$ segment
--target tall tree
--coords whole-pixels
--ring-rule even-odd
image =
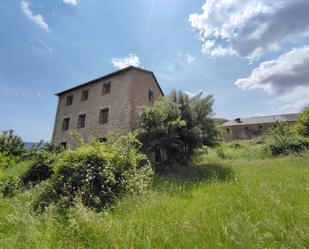
[[[142,112],[140,118],[140,122],[141,128],[140,139],[143,143],[146,151],[161,151],[161,159],[163,162],[176,162],[182,164],[186,163],[191,157],[195,149],[204,145],[210,146],[214,146],[218,143],[219,135],[219,130],[216,124],[216,121],[212,119],[213,112],[212,108],[214,100],[211,95],[203,97],[201,93],[193,97],[183,92],[173,90],[171,94],[165,97],[160,101],[156,103],[154,107],[145,107]]]

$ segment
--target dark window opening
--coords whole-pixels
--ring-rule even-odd
[[[101,137],[97,139],[102,143],[107,142],[107,138],[105,137]]]
[[[99,124],[104,124],[108,123],[109,109],[110,108],[104,108],[106,109],[102,109],[100,112],[99,120]]]
[[[111,84],[109,81],[108,83],[104,83],[103,85],[102,92],[103,95],[108,94],[111,92]]]
[[[162,161],[161,155],[161,151],[160,150],[156,150],[155,153],[155,162],[158,163]]]
[[[154,93],[150,90],[149,89],[148,96],[149,102],[153,103],[154,101]]]
[[[88,90],[83,90],[81,96],[81,101],[85,101],[88,100],[88,96],[89,90],[87,89]]]
[[[228,127],[226,130],[227,134],[230,134],[230,129]]]
[[[66,105],[72,105],[73,101],[73,95],[68,95],[66,98]]]
[[[65,150],[66,148],[67,150],[67,143],[66,142],[62,142],[61,144]]]
[[[81,128],[85,127],[86,121],[86,114],[82,114],[80,115],[79,115],[77,128]]]
[[[69,130],[70,118],[65,118],[63,119],[62,130],[65,131]]]

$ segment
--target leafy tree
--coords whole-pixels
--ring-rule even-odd
[[[140,123],[141,129],[139,137],[144,146],[145,152],[155,152],[160,154],[160,159],[163,163],[168,162],[176,162],[179,164],[185,164],[191,157],[195,148],[205,145],[210,146],[214,146],[218,143],[219,135],[219,130],[216,124],[216,121],[211,118],[212,116],[213,97],[209,95],[203,98],[202,94],[192,97],[187,94],[180,91],[172,91],[171,94],[165,97],[154,105],[154,107],[144,107],[140,117]]]
[[[309,137],[309,107],[307,107],[302,113],[298,115],[297,120],[297,122],[294,127],[295,127],[296,132],[300,135],[305,137]]]
[[[0,136],[0,153],[3,153],[8,155],[11,156],[19,157],[20,156],[25,152],[24,144],[22,140],[19,136],[15,135],[13,130],[8,130],[10,131],[3,131],[1,135]]]

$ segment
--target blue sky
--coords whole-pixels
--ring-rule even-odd
[[[166,95],[173,89],[179,89],[194,95],[201,90],[206,94],[213,94],[215,99],[214,111],[218,117],[230,118],[269,114],[295,112],[300,110],[309,103],[309,52],[308,43],[309,21],[306,13],[309,13],[309,5],[307,0],[295,0],[291,6],[287,0],[215,0],[115,0],[111,1],[93,0],[56,0],[50,1],[28,0],[1,0],[0,7],[0,130],[14,129],[26,141],[50,140],[54,121],[57,99],[54,93],[90,80],[129,64],[135,65],[154,71]]]

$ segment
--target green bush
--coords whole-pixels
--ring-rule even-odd
[[[309,139],[300,136],[295,133],[288,125],[288,124],[282,122],[278,122],[275,128],[271,130],[270,131],[270,132],[266,149],[270,150],[271,154],[274,155],[285,154],[294,153],[298,153],[309,147]]]
[[[49,181],[45,182],[39,195],[38,199],[34,204],[35,210],[44,210],[50,203],[63,203],[60,205],[72,205],[76,196],[80,196],[84,205],[99,210],[111,203],[118,197],[125,193],[143,193],[148,185],[152,171],[151,167],[146,157],[137,150],[140,144],[132,133],[127,136],[120,137],[114,136],[110,137],[107,141],[102,143],[94,139],[89,145],[84,145],[78,148],[74,151],[64,151],[53,164],[54,173]]]
[[[16,164],[17,162],[17,158],[15,157],[2,152],[0,152],[0,169],[4,169]]]
[[[22,140],[19,136],[15,135],[13,130],[8,130],[10,131],[4,131],[0,136],[0,153],[4,153],[7,155],[11,156],[18,157],[22,156],[25,151],[24,144]]]
[[[302,113],[298,115],[296,124],[295,125],[295,131],[300,135],[305,137],[309,137],[309,107],[307,107]]]
[[[20,188],[21,184],[20,179],[19,177],[10,176],[9,178],[0,181],[0,192],[2,193],[3,197],[12,197],[15,191]]]

